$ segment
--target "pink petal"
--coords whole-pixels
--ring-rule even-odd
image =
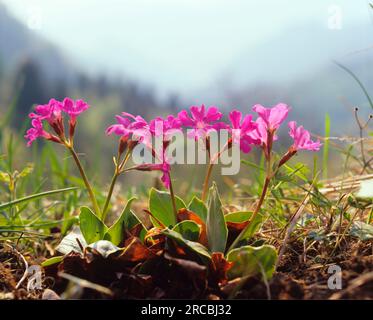
[[[229,118],[232,124],[232,128],[236,129],[240,128],[241,121],[242,115],[242,113],[241,112],[237,110],[234,110],[229,113]]]

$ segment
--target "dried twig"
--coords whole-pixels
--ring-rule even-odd
[[[22,254],[10,245],[6,243],[4,244],[11,249],[22,261],[24,265],[25,270],[23,275],[16,285],[16,289],[19,289],[22,283],[27,279],[28,273],[28,263]]]

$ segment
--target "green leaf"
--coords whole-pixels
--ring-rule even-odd
[[[10,181],[10,175],[8,173],[1,171],[0,172],[0,181],[8,184]]]
[[[373,226],[360,221],[355,221],[351,227],[350,231],[350,235],[356,237],[361,240],[363,241],[367,241],[368,240],[373,239]]]
[[[256,216],[252,222],[247,226],[245,228],[234,241],[234,248],[240,241],[247,240],[253,237],[253,236],[259,229],[262,223],[264,218],[262,214],[258,212]],[[233,244],[231,247],[232,248]]]
[[[111,241],[114,245],[118,245],[123,241],[125,233],[125,230],[129,230],[136,224],[140,223],[137,218],[133,214],[130,210],[131,204],[135,199],[136,198],[131,198],[127,203],[124,209],[119,217],[115,222],[108,230],[104,235],[104,239],[107,240]],[[136,221],[136,223],[134,223],[134,218]]]
[[[18,174],[18,178],[24,178],[33,172],[34,168],[34,164],[32,163],[28,163],[26,167]]]
[[[91,250],[92,249],[93,249],[101,255],[105,259],[109,257],[110,255],[115,254],[119,252],[122,252],[124,249],[118,247],[111,242],[107,240],[100,240],[98,241],[93,243],[87,246],[87,249]]]
[[[199,197],[194,196],[188,206],[188,209],[193,212],[197,214],[202,220],[204,222],[206,222],[207,214],[207,208],[203,201],[198,198]]]
[[[209,252],[208,249],[201,244],[197,242],[191,241],[188,240],[183,238],[180,233],[177,232],[169,229],[164,229],[162,232],[164,235],[173,240],[179,245],[183,247],[188,249],[197,254],[201,257],[202,261],[206,262],[210,261],[211,257]]]
[[[48,259],[43,262],[42,262],[41,266],[44,267],[50,266],[56,264],[61,263],[64,257],[65,256],[55,256],[57,257],[53,257]]]
[[[173,226],[177,223],[173,208],[171,196],[168,192],[160,191],[153,188],[150,190],[149,203],[149,209],[153,216],[166,226],[166,227]],[[184,208],[187,208],[183,201],[179,198],[175,196],[175,199],[177,210]],[[154,220],[153,223],[157,224]]]
[[[227,260],[234,263],[228,273],[228,277],[231,279],[239,277],[254,276],[259,274],[263,276],[267,279],[271,278],[275,269],[277,258],[277,254],[276,249],[272,246],[268,245],[264,245],[259,247],[248,246],[244,246],[230,251],[227,256]]]
[[[80,210],[79,221],[80,219],[80,228],[83,235],[87,243],[90,244],[97,241],[102,240],[107,229],[104,223],[92,212],[90,208],[86,207],[81,207]]]
[[[183,238],[192,241],[197,241],[199,237],[200,233],[200,228],[196,222],[189,220],[185,220],[181,222],[175,225],[175,226],[172,230],[177,232],[181,234]]]
[[[226,225],[222,208],[222,205],[218,191],[215,182],[209,191],[208,204],[208,211],[206,223],[206,228],[209,248],[211,252],[220,252],[224,253],[227,241],[228,234],[228,230]]]
[[[55,194],[73,191],[73,190],[77,190],[79,188],[73,187],[71,188],[58,189],[56,190],[48,191],[32,195],[22,198],[11,201],[0,205],[0,210],[4,210],[15,205],[17,205],[21,203],[27,202]]]
[[[248,221],[252,215],[252,212],[246,211],[238,211],[240,212],[235,212],[229,213],[224,216],[226,222],[237,223],[242,223]]]
[[[60,244],[56,247],[56,251],[57,251],[65,255],[68,254],[73,251],[79,253],[83,254],[83,250],[87,245],[87,243],[79,227],[75,226],[72,231],[65,236],[62,240]]]

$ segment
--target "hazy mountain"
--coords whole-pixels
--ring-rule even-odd
[[[21,23],[10,15],[5,6],[0,3],[0,60],[6,72],[14,71],[17,66],[25,60],[32,60],[38,63],[43,72],[43,76],[49,79],[65,79],[72,76],[73,72],[71,63],[67,59],[56,46],[43,39],[35,34]]]
[[[355,128],[354,122],[350,121],[352,117],[352,106],[359,105],[366,114],[372,111],[362,91],[352,77],[335,64],[334,60],[339,62],[351,69],[359,78],[373,95],[373,79],[371,72],[373,65],[373,25],[351,25],[339,30],[330,30],[321,24],[313,24],[301,25],[255,47],[248,49],[246,53],[234,60],[231,65],[227,67],[221,78],[214,87],[209,88],[206,96],[209,101],[219,101],[219,97],[223,98],[223,105],[227,107],[238,106],[244,110],[256,103],[271,105],[281,101],[292,105],[295,118],[308,122],[312,129],[319,132],[323,130],[323,119],[326,112],[330,113],[332,120],[335,125],[333,129],[334,133],[346,131],[346,127]],[[339,127],[343,122],[343,128]]]

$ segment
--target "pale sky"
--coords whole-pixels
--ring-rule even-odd
[[[181,0],[15,0],[0,0],[5,3],[14,15],[35,31],[59,46],[71,60],[86,70],[110,72],[115,75],[125,72],[130,76],[156,84],[158,89],[166,91],[176,90],[183,92],[194,90],[208,86],[217,79],[227,66],[231,65],[243,52],[264,42],[294,26],[310,21],[326,25],[334,5],[338,6],[343,14],[344,24],[370,19],[366,0],[309,0]]]

